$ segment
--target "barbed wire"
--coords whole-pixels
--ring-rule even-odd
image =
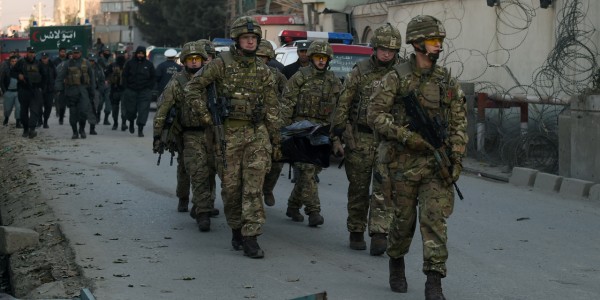
[[[388,18],[394,23],[405,26],[410,20],[410,16],[421,14],[429,14],[441,20],[444,24],[448,34],[444,42],[444,50],[440,63],[449,69],[461,81],[475,83],[475,92],[501,95],[522,94],[548,99],[571,97],[585,92],[595,87],[600,89],[600,72],[597,59],[599,53],[597,42],[592,39],[597,32],[587,15],[590,0],[563,1],[562,7],[557,7],[555,42],[541,66],[532,71],[529,83],[520,81],[524,74],[513,74],[508,65],[513,57],[514,52],[525,44],[532,32],[539,8],[537,0],[504,0],[494,7],[496,16],[494,33],[487,48],[479,49],[460,47],[456,40],[463,34],[463,22],[466,11],[463,1],[457,3],[440,2],[440,5],[408,5]],[[529,166],[548,172],[555,172],[558,167],[558,116],[566,108],[561,105],[534,105],[530,104],[528,126],[525,130],[520,121],[520,112],[518,108],[507,108],[488,110],[486,117],[485,148],[478,153],[474,143],[469,143],[469,151],[475,151],[480,158],[509,166]],[[515,85],[507,87],[484,78],[490,78],[490,68],[504,68],[515,81]],[[387,11],[387,4],[399,1],[379,2],[377,9]],[[405,52],[412,53],[412,49],[408,47]]]

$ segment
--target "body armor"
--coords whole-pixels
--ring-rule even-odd
[[[407,96],[409,91],[415,91],[420,104],[427,112],[430,118],[439,115],[444,123],[450,119],[448,115],[452,94],[458,92],[451,89],[450,76],[449,72],[444,68],[439,66],[435,66],[431,74],[422,74],[418,75],[410,70],[410,62],[405,62],[394,67],[404,85],[400,87],[400,91],[393,104],[392,112],[395,122],[403,126],[410,123],[411,117],[406,115],[401,97]]]
[[[65,82],[68,85],[90,85],[90,79],[86,62],[87,61],[81,58],[81,64],[80,66],[76,60],[69,60],[67,64],[68,69],[68,73]]]
[[[33,84],[37,84],[41,83],[42,79],[39,67],[38,66],[37,62],[33,61],[35,62],[31,63],[26,62],[25,65],[25,72],[27,73],[27,77],[30,83]]]
[[[322,72],[314,70],[313,66],[304,67],[299,70],[305,78],[308,78],[300,88],[296,105],[293,117],[295,121],[306,119],[322,123],[329,123],[329,118],[335,106],[335,95],[339,94],[339,87],[336,83],[336,77],[332,71],[326,71]]]
[[[266,85],[256,85],[257,77],[262,77],[261,75],[266,72],[270,72],[265,64],[257,58],[242,58],[241,61],[236,60],[230,52],[224,52],[220,54],[224,62],[225,68],[225,77],[227,80],[221,83],[221,88],[217,89],[221,92],[221,96],[228,99],[229,113],[228,119],[233,120],[256,121],[260,120],[261,123],[264,118],[265,112],[264,101],[265,89],[272,88]],[[247,68],[242,66],[242,64],[254,64],[254,67]],[[247,59],[253,60],[246,63]]]
[[[389,72],[390,68],[376,68],[373,64],[372,57],[371,59],[360,61],[357,65],[360,76],[360,83],[357,89],[358,93],[356,93],[352,101],[352,105],[349,117],[351,124],[367,126],[365,128],[369,127],[366,117],[367,117],[367,108],[370,102],[370,96],[381,84],[381,79],[385,73]]]

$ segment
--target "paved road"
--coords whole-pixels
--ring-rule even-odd
[[[169,166],[167,157],[163,157],[161,166],[156,165],[157,156],[151,152],[151,130],[147,128],[145,139],[120,131],[111,131],[109,126],[98,125],[100,135],[72,141],[69,127],[51,119],[51,129],[42,129],[36,141],[38,149],[29,159],[66,234],[76,252],[77,260],[87,276],[96,280],[95,296],[99,299],[288,299],[324,291],[333,299],[422,299],[425,277],[421,272],[421,247],[418,233],[407,259],[409,294],[399,295],[390,291],[388,285],[387,257],[370,257],[367,251],[351,251],[347,246],[345,194],[347,185],[344,172],[335,166],[323,171],[319,186],[325,224],[319,229],[292,222],[285,216],[286,200],[292,188],[285,168],[275,192],[277,204],[267,208],[267,224],[259,241],[266,254],[263,260],[252,260],[230,249],[230,231],[223,215],[213,219],[212,232],[201,234],[187,213],[176,213],[175,182],[175,166]],[[466,199],[457,203],[449,224],[449,276],[442,281],[447,299],[600,299],[600,241],[597,231],[600,226],[600,204],[560,197],[466,175],[459,182]],[[219,197],[216,206],[222,210],[222,204]]]

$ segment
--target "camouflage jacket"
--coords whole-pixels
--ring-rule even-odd
[[[347,122],[354,125],[359,124],[364,126],[368,126],[367,119],[367,108],[372,94],[376,88],[380,87],[383,76],[387,73],[392,70],[393,64],[386,66],[378,66],[374,55],[368,59],[358,62],[347,76],[332,118],[332,130],[337,131],[344,131]]]
[[[170,111],[171,107],[175,106],[178,112],[181,112],[182,104],[184,97],[184,90],[185,84],[191,79],[192,75],[184,69],[178,73],[174,74],[166,86],[160,97],[162,101],[157,108],[154,120],[154,136],[160,136],[165,124],[165,121]]]
[[[228,119],[237,120],[247,120],[253,117],[249,115],[258,109],[263,111],[261,120],[266,126],[271,138],[279,134],[279,129],[282,125],[279,115],[280,109],[275,88],[275,77],[268,67],[258,57],[246,57],[242,55],[232,46],[231,50],[223,53],[217,58],[213,60],[196,73],[186,86],[184,108],[182,113],[191,115],[183,118],[197,120],[201,126],[211,126],[213,122],[207,104],[207,93],[206,88],[215,82],[217,96],[227,98],[230,103]]]
[[[468,139],[466,133],[466,104],[464,100],[464,94],[455,78],[450,77],[448,71],[444,68],[436,65],[432,71],[416,68],[416,59],[413,53],[409,62],[396,65],[394,70],[386,74],[382,80],[382,86],[373,93],[369,106],[367,118],[370,125],[380,136],[384,140],[396,142],[403,146],[410,134],[408,127],[411,117],[406,114],[402,98],[418,89],[418,99],[421,105],[428,113],[431,118],[438,113],[448,125],[447,129],[448,137],[446,144],[451,150],[453,156],[463,157]]]
[[[283,95],[284,100],[283,111],[283,115],[288,124],[303,120],[307,120],[325,125],[330,123],[330,119],[341,90],[342,86],[340,79],[331,71],[327,70],[318,70],[311,63],[309,66],[300,68],[289,80],[286,85]]]

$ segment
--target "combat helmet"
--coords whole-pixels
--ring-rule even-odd
[[[195,41],[203,47],[207,54],[209,54],[213,56],[214,58],[216,55],[216,50],[213,42],[210,41],[206,39],[201,39],[197,41]]]
[[[184,62],[187,56],[192,55],[200,55],[205,61],[208,57],[203,45],[198,42],[194,41],[185,44],[182,48],[180,55],[180,62]]]
[[[274,52],[273,47],[270,42],[266,40],[262,40],[259,45],[258,49],[256,53],[257,56],[265,56],[269,58],[269,59],[273,59],[275,57],[275,53]]]
[[[446,31],[441,21],[432,16],[426,15],[420,15],[411,19],[407,26],[406,37],[406,43],[411,44],[414,42],[418,42],[425,39],[432,38],[446,38]]]
[[[310,44],[310,45],[307,51],[307,56],[310,57],[315,54],[321,54],[325,55],[329,57],[329,60],[333,59],[333,52],[332,48],[328,42],[324,41],[315,41]]]
[[[255,19],[249,16],[242,16],[235,20],[232,24],[230,32],[230,38],[235,40],[241,35],[247,33],[253,33],[258,35],[259,41],[262,37],[262,31],[261,27]]]
[[[375,30],[372,38],[371,39],[371,45],[374,49],[381,47],[394,50],[398,50],[401,48],[402,40],[400,31],[389,23],[379,27]]]

